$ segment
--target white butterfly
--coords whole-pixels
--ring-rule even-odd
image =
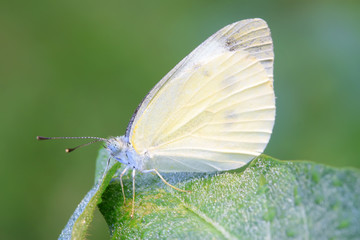
[[[154,172],[167,184],[175,189],[180,190],[166,182],[159,172],[205,172],[235,169],[242,166],[263,152],[269,140],[273,128],[275,117],[275,97],[273,87],[273,45],[269,29],[265,21],[261,19],[248,19],[231,24],[221,29],[210,37],[186,57],[159,82],[146,96],[135,111],[127,128],[125,136],[109,138],[85,137],[79,138],[92,138],[96,141],[104,141],[111,157],[128,166],[121,174],[120,180],[128,169],[133,169],[133,200],[132,217],[134,213],[135,185],[135,172]],[[38,137],[38,139],[55,139],[51,138]],[[69,152],[77,148],[66,150]]]

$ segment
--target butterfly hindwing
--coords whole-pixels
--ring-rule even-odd
[[[275,119],[275,99],[273,87],[273,48],[269,29],[264,21],[260,19],[250,19],[234,23],[221,29],[202,44],[184,59],[159,82],[147,96],[139,107],[128,127],[127,135],[135,150],[140,154],[146,153],[150,158],[145,165],[146,169],[156,168],[160,171],[207,171],[232,169],[240,167],[264,151],[270,137]]]

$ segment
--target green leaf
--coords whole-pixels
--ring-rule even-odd
[[[355,169],[339,169],[309,162],[291,161],[281,161],[262,155],[250,163],[245,169],[208,174],[192,174],[188,173],[168,174],[162,174],[164,178],[177,187],[193,191],[189,193],[179,192],[165,185],[158,177],[151,174],[137,174],[136,182],[135,217],[130,219],[132,190],[132,183],[130,174],[124,177],[125,194],[127,198],[126,205],[123,205],[123,199],[118,178],[110,183],[103,195],[99,207],[109,227],[113,239],[250,239],[354,239],[360,237],[360,172]]]
[[[96,179],[94,187],[89,191],[80,203],[59,236],[59,239],[85,239],[87,230],[93,218],[94,212],[97,206],[101,201],[101,196],[104,191],[109,184],[112,178],[116,171],[121,165],[118,163],[110,162],[106,175],[103,174],[105,170],[107,163],[108,155],[105,149],[100,150],[97,160],[96,169],[96,174],[95,172]]]

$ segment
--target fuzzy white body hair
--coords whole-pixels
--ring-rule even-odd
[[[144,170],[144,162],[145,158],[148,158],[144,155],[141,155],[136,152],[132,146],[127,140],[125,136],[120,136],[116,137],[110,138],[106,141],[106,148],[108,151],[111,157],[123,164],[127,165],[130,168],[142,171]]]

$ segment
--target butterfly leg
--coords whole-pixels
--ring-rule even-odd
[[[134,168],[132,173],[133,183],[133,196],[132,207],[131,218],[133,218],[134,214],[135,197],[135,177],[136,169]]]
[[[125,196],[123,183],[122,178],[125,173],[126,173],[129,168],[129,166],[127,166],[123,171],[122,173],[121,171],[120,178],[120,182],[122,190],[123,197],[124,201],[124,206],[126,202],[126,198]]]
[[[185,192],[186,192],[190,193],[191,191],[180,189],[172,185],[166,181],[156,169],[150,169],[152,170],[148,170],[142,171],[143,173],[152,172],[156,173],[163,182],[167,185],[178,191]]]

